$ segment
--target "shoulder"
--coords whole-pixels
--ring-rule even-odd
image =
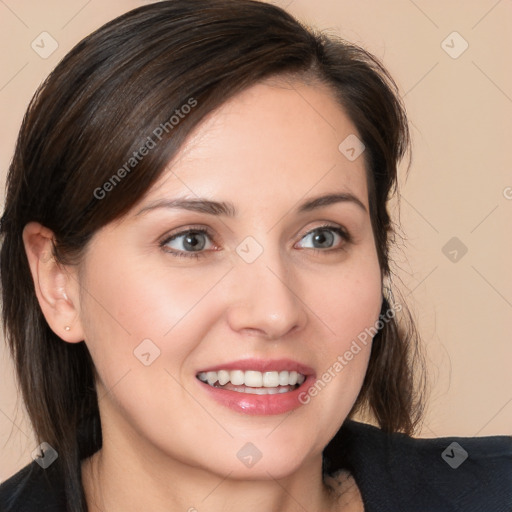
[[[386,433],[373,426],[353,421],[346,421],[339,432],[324,451],[324,471],[331,474],[342,468],[346,468],[353,474],[362,495],[366,511],[449,512],[463,510],[467,512],[510,512],[512,508],[512,436],[466,437],[450,437],[426,439],[415,438],[399,433]]]
[[[45,469],[33,461],[0,485],[0,512],[64,512],[66,509],[64,498],[64,491],[62,479],[59,472],[58,465],[54,464]]]

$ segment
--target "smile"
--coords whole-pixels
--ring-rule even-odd
[[[262,372],[254,370],[224,370],[201,372],[197,375],[198,379],[212,387],[224,389],[241,393],[245,393],[261,395],[284,393],[292,391],[298,388],[306,379],[306,376],[296,371],[286,371],[288,370]]]
[[[299,400],[299,396],[316,382],[314,369],[291,359],[262,359],[252,358],[241,360],[221,363],[213,367],[200,369],[195,376],[200,389],[211,399],[219,404],[236,412],[248,415],[274,415],[286,413],[305,405]]]

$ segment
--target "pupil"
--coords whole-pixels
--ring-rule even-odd
[[[329,246],[332,244],[333,240],[333,235],[331,232],[323,230],[319,230],[315,236],[314,237],[314,242],[321,246],[322,247]]]
[[[198,236],[202,235],[201,233],[195,232],[196,233],[192,232],[186,236],[184,242],[184,246],[189,249],[196,250],[200,250],[204,248],[205,242],[204,244],[204,239],[199,241]]]

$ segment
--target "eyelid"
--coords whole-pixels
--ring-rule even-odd
[[[186,225],[174,229],[168,232],[159,238],[159,243],[165,243],[172,239],[177,237],[177,236],[185,234],[191,231],[195,231],[204,233],[208,235],[211,239],[215,238],[211,229],[204,225]]]

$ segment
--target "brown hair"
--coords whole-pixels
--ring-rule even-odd
[[[394,231],[387,209],[387,201],[397,186],[397,165],[410,147],[406,116],[395,83],[379,62],[368,52],[341,39],[310,30],[277,6],[249,0],[175,0],[160,2],[135,9],[111,21],[78,43],[64,58],[35,93],[23,121],[8,176],[5,209],[1,222],[2,245],[0,266],[3,302],[3,322],[24,400],[38,439],[55,447],[59,454],[58,462],[65,476],[66,498],[70,511],[86,511],[79,462],[102,446],[93,364],[85,343],[64,343],[49,327],[38,304],[22,238],[23,226],[35,220],[53,231],[55,258],[70,265],[77,262],[96,230],[126,213],[153,185],[189,134],[209,113],[246,88],[270,76],[292,76],[327,84],[355,125],[366,148],[365,152],[371,220],[383,278],[390,276],[388,252]],[[412,321],[403,324],[393,317],[376,333],[363,387],[350,416],[367,409],[383,430],[412,433],[422,414],[422,381],[416,381],[412,372],[418,370],[418,337]],[[123,179],[110,184],[108,197],[102,198],[98,192],[147,140],[157,127],[164,125],[160,141]],[[169,127],[169,119],[192,99],[197,103],[179,123]],[[384,315],[393,300],[389,289],[381,310]]]

